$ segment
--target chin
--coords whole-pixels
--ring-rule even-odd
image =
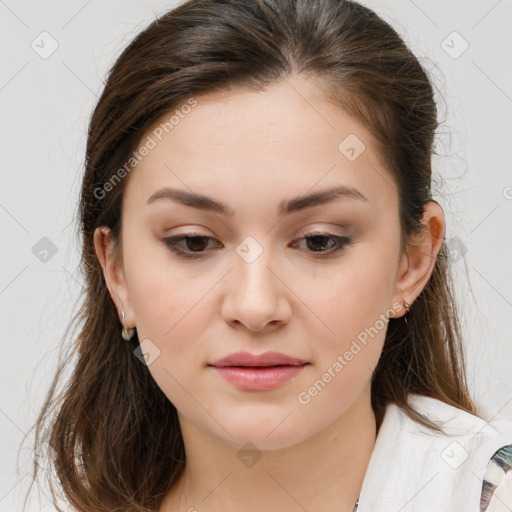
[[[225,423],[229,434],[223,429],[216,425],[216,435],[220,437],[226,444],[238,450],[250,450],[257,449],[262,451],[267,450],[277,450],[287,448],[307,439],[312,433],[303,430],[305,423],[302,421],[298,422],[295,413],[290,414],[288,410],[277,419],[273,417],[271,421],[253,416],[246,416],[242,423],[235,420],[230,420]]]

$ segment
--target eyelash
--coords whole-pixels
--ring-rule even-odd
[[[169,249],[171,251],[184,259],[197,259],[202,257],[205,253],[205,251],[197,252],[187,252],[177,247],[179,242],[193,238],[214,240],[215,238],[191,233],[183,235],[161,239]],[[306,240],[318,237],[330,238],[335,240],[334,250],[324,251],[308,251],[315,255],[320,255],[317,257],[327,257],[338,251],[342,250],[353,241],[350,238],[322,232],[312,232],[298,240]]]

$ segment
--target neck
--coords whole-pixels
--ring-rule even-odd
[[[187,418],[179,416],[186,450],[186,468],[182,477],[166,496],[158,512],[167,512],[182,510],[219,511],[228,512],[243,510],[247,512],[266,510],[298,511],[303,510],[352,512],[360,491],[375,443],[377,432],[375,418],[371,405],[369,388],[365,388],[353,404],[338,418],[324,430],[301,442],[286,448],[259,452],[257,461],[249,459],[242,463],[239,449],[231,446],[194,425]]]

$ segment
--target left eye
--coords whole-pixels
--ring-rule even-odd
[[[339,236],[333,235],[326,233],[312,233],[298,240],[307,240],[306,244],[309,248],[316,247],[316,250],[312,250],[309,252],[316,253],[321,253],[319,254],[327,253],[326,255],[332,254],[332,253],[342,249],[350,243],[350,239],[346,237]],[[321,248],[326,246],[326,241],[330,241],[329,240],[333,241],[327,249],[322,250]]]
[[[206,236],[189,234],[190,235],[182,235],[163,239],[163,241],[170,250],[182,258],[197,258],[205,254],[205,250],[210,240],[215,240],[214,238]],[[301,241],[305,240],[308,248],[314,248],[307,252],[316,253],[323,255],[329,255],[337,251],[342,249],[352,241],[349,238],[325,233],[312,233],[297,240]],[[330,245],[325,242],[330,240],[332,242]],[[180,243],[185,242],[185,249]]]

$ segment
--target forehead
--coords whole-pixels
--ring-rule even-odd
[[[132,171],[126,194],[142,204],[160,187],[175,186],[202,194],[232,198],[233,209],[242,208],[249,198],[277,202],[312,191],[336,185],[358,188],[377,209],[397,202],[395,183],[382,163],[375,138],[355,118],[325,100],[319,88],[305,79],[285,79],[259,92],[241,88],[195,96],[189,104],[194,106],[167,112],[147,130],[141,140],[141,145],[151,146]]]

